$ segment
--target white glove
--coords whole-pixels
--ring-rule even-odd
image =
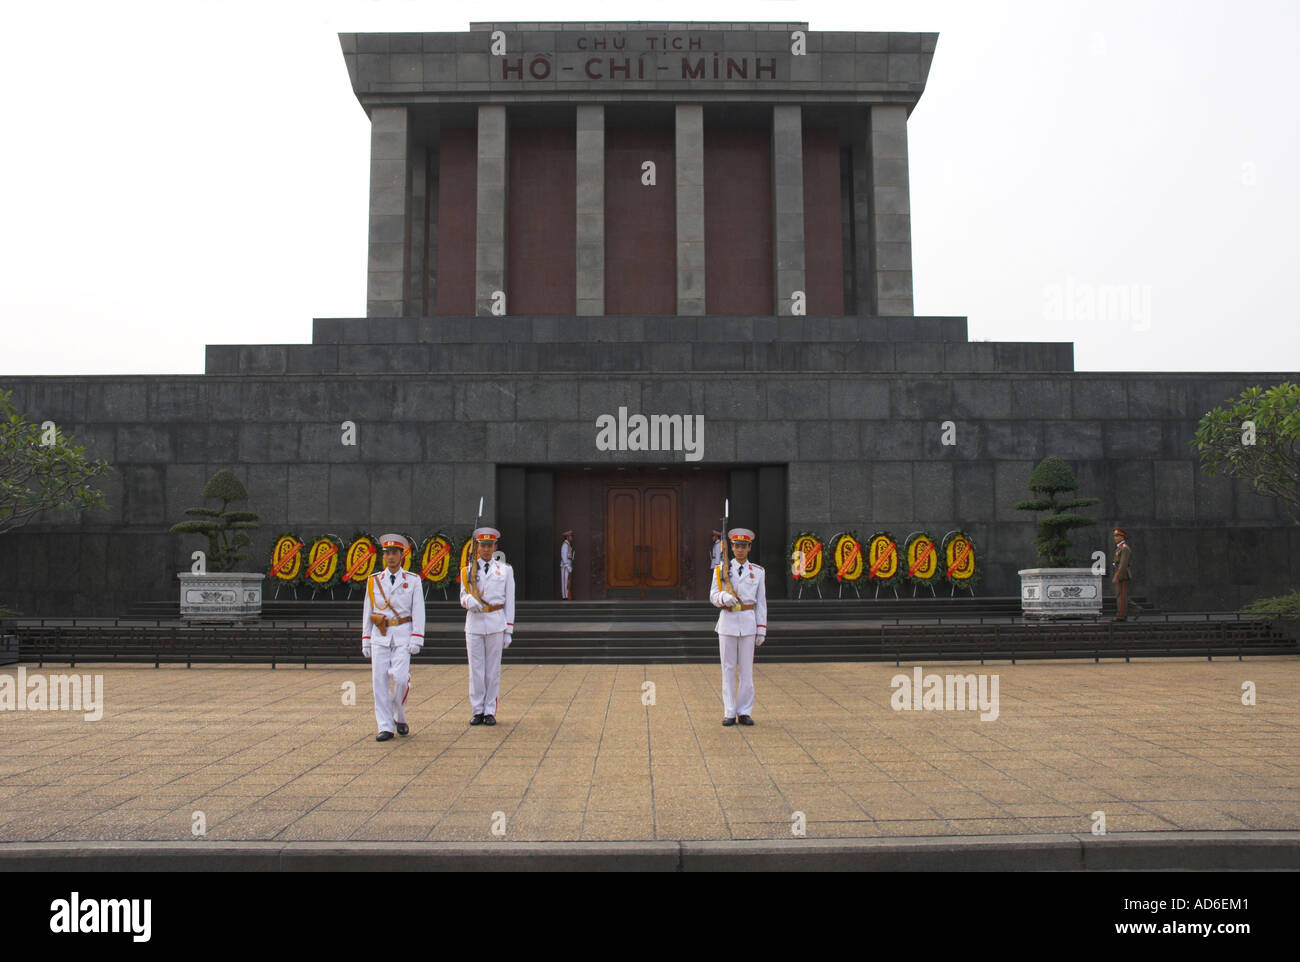
[[[755,641],[756,647],[761,647],[765,640],[765,634],[757,634]]]
[[[482,610],[482,603],[472,597],[467,599],[466,608],[469,611],[474,612],[478,612]]]
[[[371,647],[368,642],[363,644],[362,649],[363,657],[367,658],[371,658]]]
[[[511,632],[508,631],[504,633],[503,648],[509,648],[512,641],[513,640]]]
[[[728,592],[720,592],[719,597],[721,602],[726,606],[732,606],[738,603],[738,600],[735,596]]]
[[[412,644],[408,646],[408,653],[413,656],[418,655],[421,649],[420,645]]]

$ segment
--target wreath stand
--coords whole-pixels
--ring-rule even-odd
[[[799,579],[799,589],[796,600],[801,600],[805,582],[804,579]],[[814,582],[814,587],[817,592],[818,599],[822,601],[822,595],[820,589],[820,582]]]

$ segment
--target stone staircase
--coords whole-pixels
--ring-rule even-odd
[[[1017,597],[887,600],[773,600],[769,605],[769,638],[759,657],[768,662],[1011,660],[1036,658],[1233,657],[1300,654],[1296,640],[1267,621],[1220,613],[1147,614],[1125,624],[1104,618],[1077,622],[1024,623]],[[361,662],[357,602],[321,601],[268,602],[262,622],[247,626],[189,626],[176,619],[175,603],[142,604],[122,619],[34,619],[15,622],[6,631],[18,637],[23,662],[267,663],[279,665]],[[714,610],[703,602],[524,602],[517,607],[515,644],[505,654],[505,663],[580,664],[709,663],[717,660]],[[463,611],[452,602],[432,601],[427,606],[425,646],[416,663],[460,664],[464,662]]]

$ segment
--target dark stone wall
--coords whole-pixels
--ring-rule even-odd
[[[477,131],[472,128],[445,128],[440,131],[438,156],[439,160],[436,273],[438,286],[437,313],[441,315],[473,315],[475,307],[475,274],[477,159]]]
[[[754,315],[774,311],[772,242],[773,230],[771,152],[770,129],[722,128],[706,122],[704,127],[705,277],[706,314],[713,315]]]
[[[105,485],[110,512],[49,520],[4,537],[0,553],[0,602],[33,614],[119,614],[136,601],[169,599],[199,540],[166,534],[214,471],[229,466],[245,481],[264,520],[254,551],[260,569],[276,531],[351,533],[358,528],[403,530],[422,538],[438,526],[469,526],[480,494],[496,518],[496,465],[546,465],[557,469],[630,465],[687,467],[680,452],[597,452],[595,418],[624,406],[638,413],[702,413],[705,417],[703,469],[759,464],[785,465],[787,535],[808,527],[828,537],[840,530],[943,533],[960,525],[976,540],[984,576],[980,594],[1015,594],[1018,568],[1033,566],[1033,519],[1015,510],[1033,465],[1048,453],[1068,458],[1078,471],[1081,494],[1099,496],[1098,526],[1075,540],[1080,557],[1108,547],[1107,528],[1125,524],[1136,551],[1137,591],[1166,608],[1220,608],[1293,589],[1300,580],[1300,533],[1273,500],[1255,495],[1242,483],[1203,475],[1188,444],[1200,414],[1250,386],[1296,378],[1295,374],[1024,373],[783,371],[758,372],[443,374],[259,374],[158,377],[2,377],[0,383],[33,421],[53,420],[117,469]],[[343,348],[319,335],[350,336],[367,322],[319,323],[317,347]],[[241,347],[249,367],[283,365],[286,353]],[[341,423],[356,423],[358,445],[342,445]],[[957,445],[942,445],[942,421],[954,421]],[[648,352],[654,344],[630,343],[629,350]]]
[[[574,128],[523,128],[513,126],[509,129],[507,211],[507,268],[510,311],[540,315],[574,314],[576,307],[576,144]]]
[[[844,311],[844,293],[843,278],[845,245],[842,233],[842,207],[839,132],[831,128],[803,128],[805,267],[807,298],[807,313],[817,315],[842,315]]]
[[[605,282],[607,315],[668,315],[676,312],[675,131],[671,125],[634,127],[609,125],[605,131]],[[656,164],[656,185],[642,185],[642,165],[646,160]]]

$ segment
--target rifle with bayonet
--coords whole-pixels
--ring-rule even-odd
[[[739,603],[739,599],[734,590],[730,578],[730,570],[728,553],[729,545],[728,525],[729,521],[729,499],[724,499],[724,513],[722,518],[721,563],[718,570],[715,574],[720,591],[728,592],[735,600],[735,604],[728,606],[730,611],[741,611],[742,607]]]
[[[471,548],[468,560],[468,570],[465,574],[464,581],[466,592],[483,605],[483,599],[478,589],[477,580],[478,563],[477,546],[474,533],[481,526],[484,498],[480,497],[477,516],[470,536],[471,542]]]

